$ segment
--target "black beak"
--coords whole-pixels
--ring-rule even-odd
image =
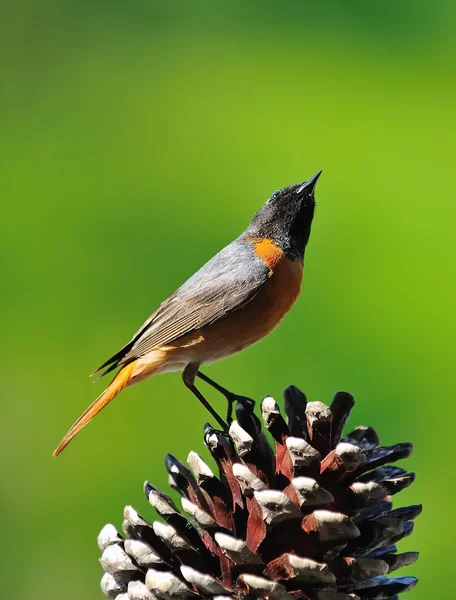
[[[309,195],[313,195],[317,182],[322,172],[322,170],[318,172],[312,177],[307,181],[302,184],[296,189],[296,194],[300,194],[304,191],[306,191]]]

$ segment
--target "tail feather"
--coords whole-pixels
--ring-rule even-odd
[[[95,383],[100,379],[111,372],[118,368],[120,366],[121,360],[117,361],[119,362],[115,362],[110,365],[110,366],[100,373],[98,372],[100,371],[102,367],[101,367],[89,375],[92,377],[96,374],[99,373],[95,379],[93,379],[93,383]]]
[[[100,377],[104,375],[117,367],[122,360],[132,347],[134,341],[131,341],[123,347],[114,355],[107,360],[90,374],[90,378],[93,376],[109,365],[111,365]]]
[[[120,370],[114,379],[106,389],[87,409],[77,420],[71,427],[53,453],[54,458],[58,456],[66,447],[75,436],[116,396],[128,385],[132,378],[132,374],[136,365],[136,361],[130,363]]]

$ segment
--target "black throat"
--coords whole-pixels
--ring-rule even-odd
[[[288,206],[286,211],[282,211],[278,214],[274,211],[265,210],[265,207],[255,216],[250,225],[242,235],[242,237],[268,238],[283,250],[287,257],[293,260],[303,259],[306,246],[310,237],[311,227],[314,211],[314,205],[310,206],[306,206],[304,210],[295,210]]]
[[[269,239],[284,251],[287,257],[293,260],[303,259],[306,246],[310,236],[311,226],[314,214],[315,204],[314,192],[317,181],[322,171],[320,171],[307,181],[303,183],[291,185],[275,192],[255,215],[246,231],[241,235],[241,239],[246,237],[263,238]]]

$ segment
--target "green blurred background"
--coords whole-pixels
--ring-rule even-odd
[[[350,390],[358,399],[350,424],[374,424],[385,443],[413,440],[416,451],[406,465],[417,472],[417,482],[396,501],[426,504],[413,535],[400,548],[421,550],[421,560],[409,570],[422,580],[410,597],[419,600],[446,594],[453,551],[454,521],[450,513],[455,486],[449,462],[453,451],[454,291],[455,34],[455,3],[410,0],[399,2],[211,2],[20,0],[0,5],[0,151],[2,291],[0,297],[2,321],[1,433],[2,479],[2,597],[16,599],[101,599],[96,535],[105,521],[121,525],[123,504],[131,504],[152,519],[141,489],[145,477],[167,489],[163,458],[167,450],[183,460],[191,448],[205,454],[200,433],[208,415],[184,388],[178,374],[165,375],[126,391],[55,462],[50,454],[68,427],[102,389],[103,381],[93,385],[86,375],[127,341],[150,312],[209,257],[242,231],[252,215],[276,188],[306,179],[323,168],[317,192],[317,209],[306,265],[302,297],[281,327],[256,347],[207,369],[208,374],[232,389],[259,399],[268,392],[281,400],[282,387],[294,382],[314,400],[329,401],[336,389]],[[221,411],[222,400],[209,394]]]

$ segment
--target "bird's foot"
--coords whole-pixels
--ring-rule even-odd
[[[227,411],[226,421],[230,426],[233,420],[232,416],[234,404],[237,402],[242,405],[242,406],[249,414],[253,414],[255,406],[255,402],[253,399],[243,396],[235,394],[231,392],[227,391],[225,395],[228,404]]]
[[[229,431],[229,427],[228,425],[226,429],[218,429],[213,427],[210,423],[206,423],[204,427],[204,432],[206,441],[207,443],[207,438],[211,435],[221,436],[222,437],[226,439],[231,443],[232,441],[230,437]]]
[[[228,390],[204,374],[198,371],[196,375],[224,396],[228,403],[226,420],[229,428],[233,420],[232,415],[234,403],[238,402],[248,413],[253,415],[255,405],[255,401],[247,397],[236,394]]]

